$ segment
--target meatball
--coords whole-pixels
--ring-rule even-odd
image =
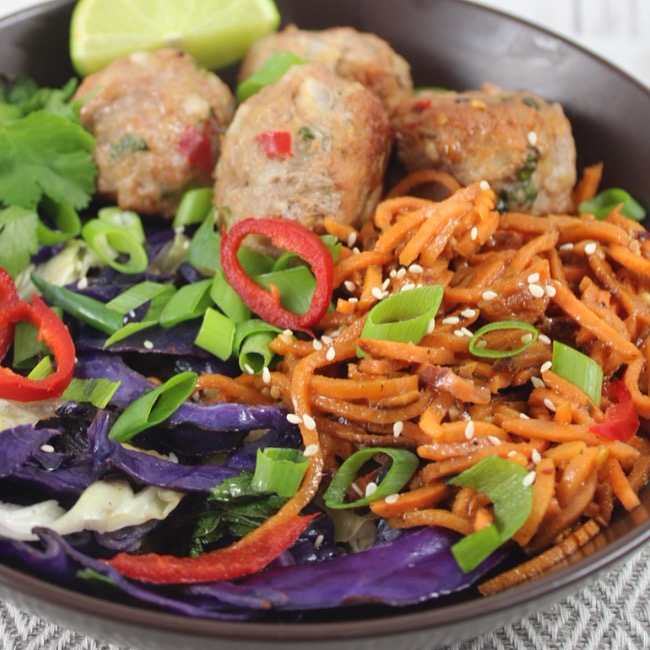
[[[190,56],[174,49],[164,49],[154,52],[139,52],[109,64],[105,69],[89,76],[82,82],[74,97],[86,100],[81,111],[81,123],[96,137],[95,160],[98,166],[97,192],[108,200],[115,201],[121,208],[134,210],[142,214],[173,215],[183,192],[190,187],[209,186],[213,183],[212,175],[220,147],[220,139],[234,112],[234,99],[229,89],[216,75],[199,67]]]
[[[358,81],[379,98],[389,114],[405,93],[411,93],[413,86],[409,65],[406,60],[397,54],[386,41],[373,34],[360,32],[350,27],[339,27],[319,31],[301,30],[291,24],[282,31],[268,35],[250,48],[240,68],[240,80],[249,76],[265,62],[272,53],[282,50],[288,51],[309,61],[322,63],[342,77]]]
[[[297,221],[319,233],[323,232],[323,218],[330,217],[346,224],[357,226],[373,213],[382,192],[383,178],[390,152],[392,139],[387,116],[379,100],[358,83],[342,79],[321,64],[305,64],[290,68],[277,82],[264,88],[239,106],[222,143],[222,153],[216,167],[215,200],[221,218],[227,227],[246,217],[280,216]]]
[[[510,208],[537,214],[568,211],[572,209],[571,192],[576,180],[576,152],[571,126],[560,105],[525,92],[506,92],[487,84],[481,91],[455,92],[422,92],[399,105],[392,122],[397,142],[398,155],[409,171],[431,168],[438,168],[450,173],[463,185],[486,179]]]

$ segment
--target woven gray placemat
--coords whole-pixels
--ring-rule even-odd
[[[466,642],[449,646],[446,650],[584,650],[650,650],[650,546],[634,554],[626,563],[585,589],[542,612],[496,631]],[[131,650],[84,636],[29,615],[10,605],[0,603],[0,634],[2,650]]]

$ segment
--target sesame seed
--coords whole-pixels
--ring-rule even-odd
[[[314,542],[314,547],[317,551],[320,548],[324,540],[324,536],[323,534],[319,534],[316,538]]]
[[[482,339],[483,340],[479,340],[475,345],[475,347],[480,349],[484,349],[488,347],[488,343],[486,340]]]
[[[541,342],[547,344],[551,344],[551,338],[544,334],[539,334],[538,339]]]
[[[395,269],[391,269],[390,273],[389,271],[389,276],[392,278],[396,278],[397,276],[397,270]]]
[[[146,349],[150,350],[154,348],[154,346],[153,342],[149,340],[145,340],[143,343],[143,345]]]
[[[469,420],[466,425],[464,431],[464,436],[467,440],[471,440],[474,437],[475,433],[475,425],[473,421]]]
[[[484,180],[481,180],[479,184],[479,186],[482,191],[486,191],[490,189],[490,185],[488,181]]]
[[[536,475],[535,471],[530,471],[522,480],[522,484],[526,487],[532,486],[535,481],[536,477]]]
[[[545,288],[546,295],[551,298],[553,298],[556,294],[557,293],[556,288],[552,285],[546,285]]]
[[[293,331],[290,329],[286,329],[284,330],[283,330],[282,334],[285,336],[293,337]]]
[[[527,135],[527,140],[530,145],[534,147],[537,143],[538,137],[537,133],[534,131],[530,131]]]
[[[281,392],[279,387],[275,385],[272,385],[270,389],[270,396],[274,399],[279,399],[281,395]]]
[[[411,264],[408,268],[408,271],[414,274],[419,274],[423,273],[423,268],[421,265],[414,263],[415,264]]]
[[[462,334],[467,337],[471,338],[474,336],[473,332],[466,327],[462,327],[461,330]]]
[[[271,381],[271,374],[269,368],[266,366],[264,366],[262,372],[262,376],[263,382],[268,385]]]
[[[309,457],[313,456],[317,454],[319,450],[319,446],[317,444],[313,443],[306,447],[303,453],[304,457]]]
[[[364,494],[363,492],[355,482],[352,482],[350,486],[355,493],[360,496],[364,496]]]
[[[483,300],[490,301],[496,298],[497,297],[497,293],[491,290],[486,290],[488,291],[483,292],[482,296]]]
[[[317,339],[314,339],[312,343],[314,349],[318,351],[322,350],[323,349],[323,345],[322,342]]]
[[[396,277],[397,279],[401,279],[406,275],[407,271],[408,270],[404,267],[400,267],[396,272]]]
[[[393,433],[394,437],[399,437],[403,431],[404,429],[404,425],[403,421],[396,421],[393,425]]]
[[[316,429],[316,422],[312,416],[306,413],[303,417],[303,423],[305,427],[309,430],[313,430],[312,431]]]
[[[460,312],[460,315],[465,318],[474,318],[476,315],[476,310],[469,308],[467,308]]]
[[[179,235],[184,233],[185,229],[186,228],[182,225],[174,227],[174,233]]]
[[[543,402],[547,409],[553,412],[557,411],[556,410],[556,407],[552,400],[549,398],[544,398]]]
[[[541,368],[540,366],[540,371],[543,372],[545,372],[551,369],[552,365],[552,362],[549,360],[542,364]]]
[[[538,273],[532,273],[528,276],[527,280],[528,284],[531,284],[539,282],[540,278],[540,274]]]
[[[346,242],[348,247],[351,248],[354,246],[357,240],[357,233],[354,231],[349,234],[349,235]]]
[[[526,333],[522,335],[520,339],[522,343],[527,343],[531,342],[533,337],[532,333]]]
[[[537,284],[529,284],[529,292],[536,298],[541,298],[545,296],[545,291],[543,287]]]
[[[400,495],[398,493],[394,493],[389,495],[385,497],[384,501],[389,504],[396,503],[399,499]]]
[[[51,453],[55,451],[53,446],[49,444],[44,444],[40,447],[41,451],[42,451],[46,453]]]
[[[431,318],[428,324],[427,329],[427,334],[431,334],[435,329],[435,318]]]
[[[495,436],[489,435],[491,436],[487,436],[487,439],[494,445],[498,445],[502,443],[501,439]]]
[[[302,418],[296,414],[294,413],[288,413],[286,417],[287,421],[292,424],[296,425],[302,423]]]
[[[572,242],[568,242],[559,246],[559,250],[562,251],[571,251],[574,249],[574,245]]]
[[[545,383],[542,379],[535,376],[531,377],[531,383],[533,384],[534,388],[541,388],[545,387]]]
[[[507,457],[511,457],[510,458],[514,457],[518,455],[518,452],[515,450],[511,450],[507,453]]]
[[[541,462],[542,458],[538,450],[537,449],[533,449],[531,453],[531,460],[532,460],[534,464],[539,464],[537,463]]]
[[[475,241],[478,237],[478,229],[475,225],[471,230],[470,233],[470,237],[472,241]]]
[[[179,459],[177,455],[173,452],[168,453],[168,457],[169,461],[177,464],[179,463]]]
[[[522,419],[530,419],[530,415],[529,417],[525,412],[524,414],[523,412],[519,414],[519,418]]]
[[[352,252],[356,255],[361,253],[359,252],[361,252],[359,248],[355,246],[356,247],[352,248]]]
[[[447,316],[449,317],[445,317],[442,321],[443,324],[451,325],[455,325],[459,323],[460,322],[460,318],[456,316]]]
[[[597,250],[597,246],[595,242],[589,242],[584,246],[584,250],[585,254],[589,255],[593,255],[596,251]]]
[[[247,374],[251,375],[255,374],[255,372],[251,365],[247,363],[245,364],[244,365],[244,370]]]
[[[464,331],[463,333],[462,329],[457,329],[453,331],[453,334],[458,337],[463,337],[464,335]]]
[[[87,277],[83,277],[78,281],[77,286],[78,289],[83,289],[87,288],[88,284],[88,281]]]
[[[408,291],[412,290],[417,287],[416,286],[414,283],[412,283],[408,282],[410,283],[406,283],[401,287],[400,291]]]
[[[390,284],[390,278],[386,278],[382,284],[382,290],[385,291],[387,290]]]
[[[348,301],[349,303],[354,304],[358,302],[358,298],[354,297],[352,297],[348,299]]]
[[[356,287],[355,283],[349,280],[345,280],[344,285],[345,289],[349,292],[353,292],[356,288]]]
[[[377,484],[371,481],[366,485],[365,492],[365,496],[368,497],[375,493],[378,487]]]
[[[331,345],[333,341],[333,340],[332,336],[324,335],[321,337],[321,341],[326,345]]]
[[[371,291],[372,296],[378,300],[381,300],[383,297],[383,292],[381,288],[379,287],[373,287]]]
[[[336,356],[336,352],[334,348],[330,346],[327,350],[326,355],[326,360],[330,361],[334,360]]]

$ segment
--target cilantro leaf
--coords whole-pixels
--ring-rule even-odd
[[[96,168],[92,155],[95,140],[83,127],[61,116],[38,110],[16,121],[0,124],[0,201],[6,205],[15,205],[34,209],[45,194],[58,203],[67,203],[78,209],[87,206],[93,193]]]
[[[38,251],[37,225],[39,220],[35,211],[16,206],[12,206],[0,212],[0,264],[14,279],[29,263],[31,255]]]

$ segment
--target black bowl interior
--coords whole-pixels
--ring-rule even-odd
[[[618,69],[561,38],[515,18],[459,0],[330,0],[326,3],[278,0],[284,22],[307,28],[348,25],[383,36],[411,63],[416,85],[439,85],[460,90],[477,87],[486,80],[508,89],[525,89],[562,103],[572,123],[577,144],[579,169],[600,160],[605,162],[603,187],[622,186],[650,208],[650,142],[648,131],[650,91]],[[620,513],[609,527],[583,549],[536,580],[485,600],[472,595],[390,613],[362,607],[345,613],[333,612],[301,622],[276,624],[197,621],[102,600],[69,591],[0,565],[0,595],[18,606],[97,637],[138,647],[165,648],[349,647],[352,640],[357,648],[428,647],[460,640],[494,629],[543,608],[615,566],[650,538],[650,488],[641,493],[642,505],[631,513]],[[74,2],[59,0],[0,21],[0,71],[7,73],[25,72],[44,84],[61,84],[73,75],[67,51],[69,20]],[[232,70],[223,75],[232,80]]]

